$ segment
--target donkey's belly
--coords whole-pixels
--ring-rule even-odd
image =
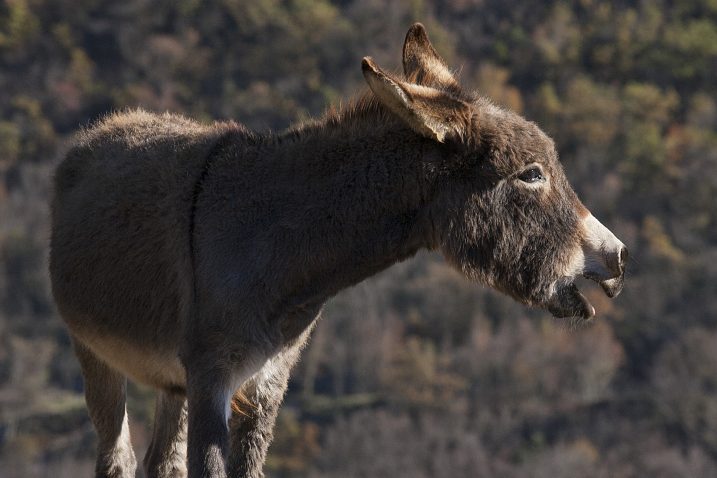
[[[73,329],[73,335],[85,345],[91,349],[94,354],[108,365],[133,380],[143,384],[171,391],[183,391],[186,383],[186,377],[185,370],[175,350],[153,348],[140,346],[135,343],[120,338],[80,332]]]

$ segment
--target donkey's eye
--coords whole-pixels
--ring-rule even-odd
[[[538,167],[533,167],[521,173],[518,177],[521,181],[528,183],[535,183],[539,181],[544,181],[545,179],[540,168]]]

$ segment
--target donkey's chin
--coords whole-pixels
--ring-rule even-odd
[[[598,282],[608,297],[613,298],[617,296],[622,290],[624,283],[624,275],[619,275],[621,276],[605,280],[599,281]]]
[[[586,320],[595,316],[595,309],[572,281],[560,280],[555,285],[555,291],[545,307],[557,318],[568,318],[566,317],[581,318]]]

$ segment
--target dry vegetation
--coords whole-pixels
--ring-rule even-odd
[[[5,0],[0,5],[0,475],[7,478],[90,476],[95,439],[82,402],[80,373],[50,298],[46,268],[48,183],[52,168],[72,130],[112,110],[132,106],[180,112],[199,118],[236,118],[255,128],[282,128],[361,88],[360,58],[369,53],[381,64],[398,66],[402,36],[412,21],[424,21],[438,50],[460,69],[461,80],[538,122],[555,138],[569,177],[586,204],[632,249],[627,287],[620,299],[608,303],[597,290],[590,298],[602,314],[594,327],[570,333],[541,311],[530,311],[459,277],[437,257],[424,254],[340,295],[330,304],[294,376],[266,468],[272,477],[455,476],[514,477],[717,477],[717,54],[717,3],[713,0],[639,2],[483,0],[406,2],[369,0],[144,1]],[[153,398],[149,390],[133,388],[130,402],[135,442],[144,447]]]

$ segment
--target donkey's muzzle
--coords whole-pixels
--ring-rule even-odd
[[[628,254],[627,249],[622,242],[617,239],[614,234],[590,214],[584,220],[583,226],[584,238],[582,246],[582,275],[599,283],[607,296],[611,298],[615,297],[622,291]],[[580,317],[586,319],[593,317],[596,313],[594,308],[573,282],[575,277],[571,275],[554,282],[554,291],[550,300],[547,305],[548,310],[556,317]]]
[[[584,276],[599,283],[607,295],[612,298],[620,293],[624,284],[624,277],[628,254],[627,248],[613,233],[590,214],[584,219],[584,226],[585,238],[583,244],[583,251],[585,259],[585,264],[583,272]]]

